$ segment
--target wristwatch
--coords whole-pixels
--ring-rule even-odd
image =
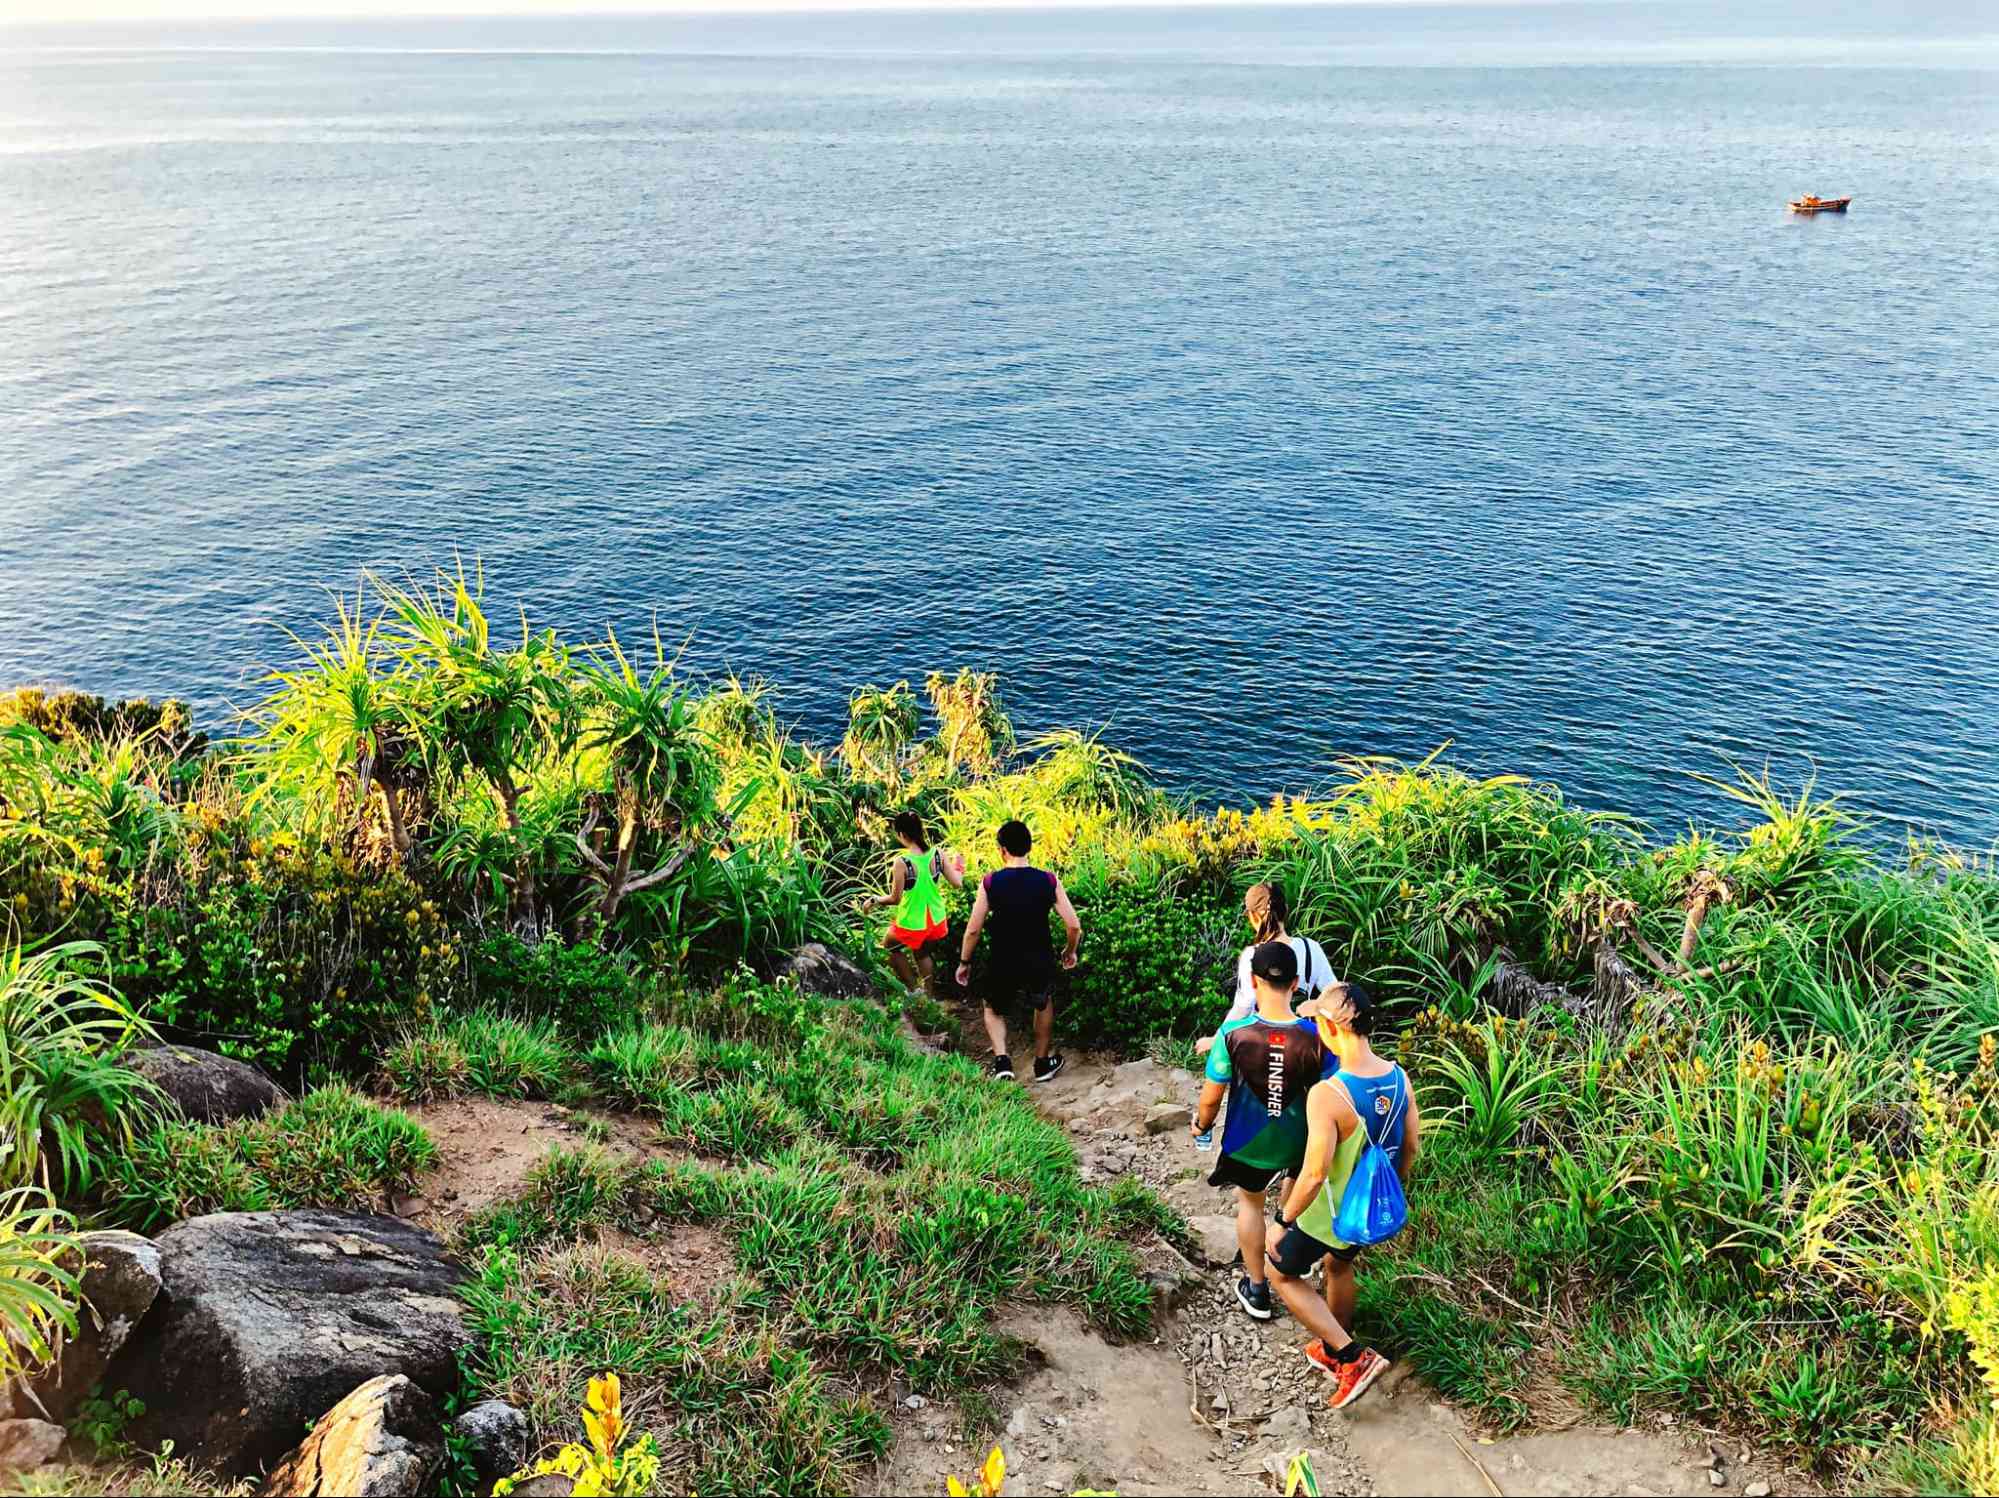
[[[1277,1226],[1288,1231],[1292,1224],[1284,1217],[1280,1207],[1274,1214],[1274,1219]]]

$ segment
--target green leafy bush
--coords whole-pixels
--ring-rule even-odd
[[[282,834],[267,839],[253,834],[245,821],[201,810],[188,822],[176,893],[169,899],[119,908],[109,921],[113,971],[142,1015],[173,1035],[284,1071],[297,1072],[308,1058],[340,1066],[365,1062],[386,1035],[450,1002],[466,988],[463,937],[449,927],[447,910],[401,869],[367,868],[344,854],[309,848]]]
[[[1084,932],[1076,971],[1061,998],[1057,1022],[1083,1040],[1136,1050],[1153,1037],[1214,1031],[1234,997],[1236,955],[1249,935],[1236,900],[1197,893],[1178,897],[1162,887],[1124,883],[1111,883],[1073,892]]]
[[[628,1022],[646,1012],[652,988],[627,955],[588,941],[571,942],[553,935],[533,944],[505,931],[481,940],[474,953],[473,985],[483,1005],[528,1019],[550,1021],[570,1035],[587,1038]]]

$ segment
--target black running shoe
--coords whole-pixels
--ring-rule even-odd
[[[1009,1055],[1000,1055],[995,1057],[992,1065],[993,1069],[993,1075],[996,1080],[1012,1080],[1016,1077]]]
[[[1239,1280],[1236,1291],[1238,1300],[1247,1314],[1256,1320],[1269,1321],[1273,1316],[1271,1292],[1267,1283],[1259,1284],[1246,1277]]]
[[[1034,1080],[1038,1083],[1044,1083],[1053,1080],[1062,1070],[1065,1064],[1065,1058],[1057,1053],[1049,1056],[1037,1058],[1034,1067]]]

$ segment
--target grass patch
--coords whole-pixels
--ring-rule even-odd
[[[386,1089],[400,1100],[421,1103],[476,1094],[501,1099],[542,1099],[557,1096],[576,1063],[576,1055],[552,1018],[524,1018],[482,1010],[445,1022],[407,1031],[391,1045],[381,1064]]]
[[[832,1385],[804,1353],[766,1330],[745,1327],[734,1316],[704,1314],[676,1302],[666,1284],[628,1256],[590,1246],[525,1253],[500,1247],[487,1251],[468,1295],[477,1341],[467,1364],[467,1379],[479,1393],[516,1401],[529,1415],[537,1444],[562,1439],[574,1418],[575,1392],[595,1373],[614,1368],[625,1382],[627,1418],[659,1440],[664,1458],[663,1487],[720,1494],[851,1492],[866,1466],[885,1452],[891,1435],[887,1423],[865,1400]]]
[[[141,1231],[207,1212],[312,1207],[360,1211],[379,1210],[388,1189],[412,1186],[417,1175],[435,1163],[436,1149],[421,1127],[405,1113],[375,1103],[347,1087],[332,1084],[262,1117],[214,1127],[180,1122],[156,1124],[136,1137],[131,1152],[118,1160],[106,1214]]]
[[[848,1492],[884,1447],[888,1426],[858,1389],[879,1387],[885,1375],[926,1394],[957,1397],[1018,1371],[1019,1347],[995,1329],[1001,1304],[1020,1297],[1076,1305],[1113,1336],[1149,1331],[1154,1302],[1133,1244],[1159,1232],[1185,1239],[1178,1217],[1136,1183],[1084,1187],[1069,1142],[1014,1089],[988,1086],[977,1066],[908,1045],[895,1012],[869,1003],[809,1008],[793,1002],[779,1008],[734,1007],[724,1035],[702,1028],[722,1012],[712,1002],[603,1038],[585,1059],[601,1086],[704,1154],[702,1161],[634,1163],[593,1148],[552,1152],[519,1195],[467,1224],[463,1243],[484,1265],[473,1299],[482,1334],[468,1365],[477,1388],[527,1400],[541,1431],[561,1433],[587,1375],[615,1368],[636,1389],[661,1381],[627,1407],[646,1409],[676,1478],[700,1491]],[[679,1305],[642,1264],[581,1242],[599,1227],[656,1235],[683,1221],[711,1224],[729,1240],[740,1276],[725,1306]],[[786,1029],[777,1044],[740,1039],[746,1011],[754,1025]]]

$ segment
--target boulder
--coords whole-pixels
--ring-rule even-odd
[[[1203,1256],[1210,1265],[1224,1266],[1234,1261],[1240,1253],[1235,1217],[1231,1214],[1212,1214],[1190,1218],[1188,1225],[1200,1245]]]
[[[404,1375],[384,1375],[363,1383],[322,1417],[300,1445],[271,1471],[259,1492],[267,1498],[393,1498],[432,1491],[445,1462],[433,1400]]]
[[[780,981],[788,979],[796,983],[801,990],[831,998],[854,998],[868,996],[873,990],[873,980],[867,972],[848,958],[822,943],[812,942],[804,945],[778,962],[773,971],[773,978]]]
[[[528,1454],[530,1431],[526,1415],[502,1400],[490,1399],[474,1405],[460,1413],[453,1422],[454,1433],[460,1438],[477,1477],[480,1492],[489,1492],[498,1479],[510,1476],[524,1465]]]
[[[182,1046],[159,1046],[132,1050],[123,1057],[121,1064],[156,1083],[189,1121],[217,1125],[239,1118],[258,1116],[284,1100],[285,1094],[270,1078],[254,1066],[216,1053]]]
[[[177,1453],[196,1465],[229,1476],[253,1475],[290,1449],[301,1432],[370,1378],[401,1373],[432,1396],[441,1396],[457,1379],[457,1354],[470,1340],[454,1293],[463,1276],[433,1235],[392,1217],[321,1211],[218,1213],[184,1221],[157,1237],[164,1284],[152,1311],[110,1370],[106,1384],[127,1389],[147,1405],[129,1434],[144,1447],[172,1439]]]
[[[15,1382],[0,1390],[0,1413],[66,1423],[95,1386],[153,1304],[162,1284],[161,1257],[153,1242],[122,1230],[85,1233],[77,1332],[63,1341],[52,1367],[24,1385]]]
[[[1193,1116],[1190,1107],[1179,1103],[1164,1102],[1155,1104],[1146,1110],[1143,1121],[1145,1131],[1149,1136],[1189,1128]]]
[[[52,1461],[60,1451],[66,1439],[66,1430],[62,1426],[37,1419],[0,1419],[0,1472],[27,1472]]]

